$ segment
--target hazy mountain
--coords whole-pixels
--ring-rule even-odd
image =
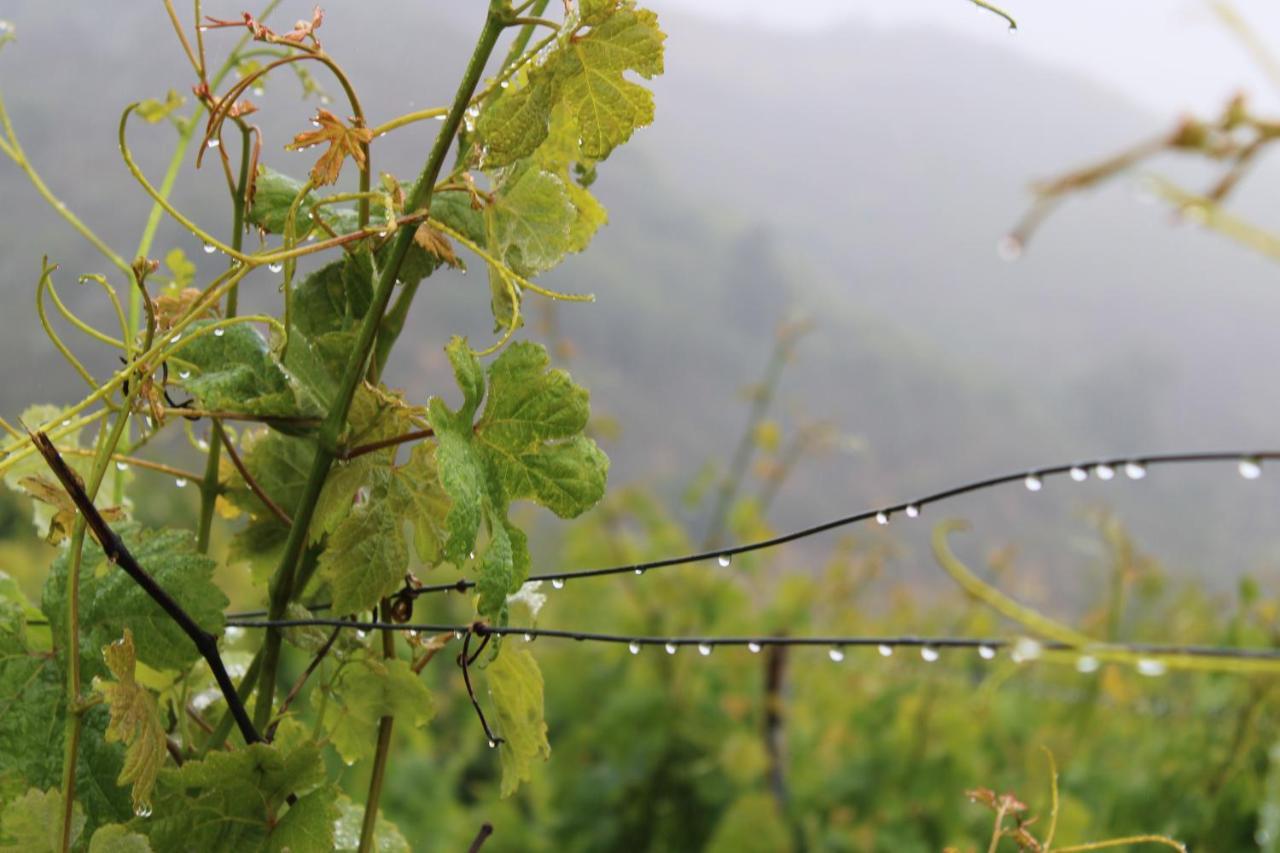
[[[612,220],[590,251],[548,277],[557,288],[595,292],[598,304],[560,308],[558,324],[577,346],[572,370],[592,389],[594,406],[623,426],[622,440],[610,443],[615,483],[642,478],[675,492],[708,458],[724,458],[745,417],[739,390],[762,370],[774,325],[789,312],[804,312],[817,323],[788,372],[779,408],[786,421],[825,418],[866,440],[869,451],[808,461],[778,505],[779,524],[807,522],[1001,471],[1098,455],[1268,443],[1279,411],[1265,388],[1274,351],[1268,323],[1280,304],[1270,264],[1218,239],[1170,227],[1167,216],[1136,205],[1123,185],[1064,207],[1017,265],[998,262],[994,243],[1024,209],[1026,183],[1160,130],[1171,117],[1148,116],[1093,84],[939,32],[846,29],[821,35],[779,35],[668,17],[668,72],[656,85],[660,118],[602,168],[598,189]],[[188,79],[162,13],[132,4],[85,7],[72,16],[35,0],[11,0],[3,14],[17,25],[22,40],[0,52],[0,84],[29,153],[55,191],[128,255],[150,205],[119,163],[113,135],[122,105]],[[1203,472],[1155,472],[1141,484],[1050,485],[1031,502],[1021,489],[974,498],[945,509],[979,520],[976,542],[1021,541],[1026,563],[1062,570],[1081,565],[1082,499],[1111,501],[1169,558],[1229,577],[1280,545],[1265,523],[1278,489],[1265,481],[1241,487],[1227,468]],[[30,299],[42,252],[63,263],[62,290],[78,311],[106,322],[99,294],[73,288],[73,272],[106,270],[39,201],[19,171],[1,162],[0,281],[11,304],[0,340],[0,403],[8,414],[34,398],[68,400],[81,392],[31,318]],[[334,7],[322,36],[362,88],[367,113],[377,118],[446,101],[481,10],[380,3],[378,16]],[[448,386],[439,347],[453,330],[488,339],[484,277],[451,275],[424,286],[405,341],[415,350],[390,378],[419,397]],[[265,163],[300,174],[309,160],[280,148],[307,118],[290,80],[281,76],[267,96]],[[230,218],[212,163],[177,202],[214,228]],[[427,127],[378,149],[376,168],[413,175],[429,143]],[[150,175],[163,173],[171,132],[137,123],[131,140]],[[154,253],[178,244],[211,269],[192,238],[166,223]],[[906,538],[908,557],[926,564],[923,521]],[[247,286],[258,305],[278,299],[265,274]],[[1254,212],[1269,213],[1263,192],[1249,193]],[[211,14],[232,17],[239,7],[206,3]],[[287,3],[281,21],[299,17],[305,4]]]

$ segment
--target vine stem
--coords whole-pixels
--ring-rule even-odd
[[[76,769],[80,736],[85,708],[81,704],[81,685],[79,635],[79,580],[87,521],[83,513],[77,517],[69,547],[69,558],[66,608],[67,620],[67,715],[64,726],[64,750],[62,774],[62,815],[60,849],[65,852],[70,850],[72,815],[75,801]],[[114,448],[119,441],[128,422],[129,410],[133,399],[131,395],[125,407],[118,415],[109,434],[104,428],[100,433],[97,451],[85,490],[89,500],[95,495],[105,475]]]
[[[381,789],[387,764],[394,721],[394,716],[388,715],[380,718],[368,793],[366,799],[358,853],[368,853],[373,849]],[[382,634],[383,655],[386,660],[395,658],[394,631],[384,630]],[[381,603],[383,621],[390,621],[390,609],[385,599]]]
[[[397,230],[390,257],[379,273],[371,304],[363,320],[345,369],[341,385],[330,410],[320,428],[316,450],[299,504],[292,516],[294,521],[270,585],[269,612],[273,618],[280,619],[294,594],[295,568],[307,540],[309,528],[322,487],[337,453],[338,444],[354,394],[364,376],[382,318],[393,293],[398,274],[413,240],[415,228],[402,226]],[[406,201],[406,209],[412,211],[428,207],[433,190],[447,154],[462,122],[463,116],[509,16],[509,5],[503,0],[491,0],[482,30],[445,122],[436,138],[428,158]],[[275,684],[283,636],[281,630],[268,630],[264,641],[263,660],[254,713],[259,728],[264,728],[271,718]]]
[[[201,553],[208,553],[212,524],[218,492],[218,476],[221,450],[225,437],[221,423],[215,419],[212,423],[205,470],[201,486],[201,502],[197,541],[197,550]],[[249,171],[252,149],[250,131],[242,126],[242,144],[240,168],[233,199],[233,216],[232,245],[238,252],[242,248],[247,189],[250,178]],[[235,316],[238,305],[238,284],[227,291],[226,314],[228,318]]]

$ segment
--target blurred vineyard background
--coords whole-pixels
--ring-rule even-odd
[[[847,24],[811,33],[700,19],[676,3],[657,5],[669,36],[667,76],[655,85],[659,117],[600,179],[611,222],[591,252],[550,276],[552,287],[597,293],[598,304],[532,315],[529,326],[592,393],[594,432],[614,460],[609,499],[582,522],[534,536],[535,571],[584,568],[689,551],[707,540],[723,484],[741,474],[724,514],[723,542],[745,541],[976,478],[1080,457],[1274,445],[1280,401],[1271,388],[1280,297],[1274,263],[1135,201],[1133,183],[1119,181],[1061,210],[1018,264],[1001,262],[994,246],[1027,207],[1026,183],[1168,129],[1174,119],[1101,83],[1001,46],[928,26]],[[1111,665],[1092,673],[952,651],[933,664],[907,653],[852,652],[839,664],[817,649],[772,657],[725,649],[707,657],[538,640],[553,757],[514,799],[498,800],[496,769],[451,665],[427,668],[441,717],[426,734],[402,730],[382,805],[414,850],[464,850],[483,820],[497,828],[485,851],[692,850],[986,850],[993,816],[965,795],[978,786],[1013,792],[1046,822],[1050,806],[1046,747],[1061,769],[1061,842],[1159,831],[1200,850],[1276,849],[1280,841],[1280,757],[1273,681],[1239,676],[1174,674],[1153,678]],[[1051,482],[1034,497],[1017,486],[964,498],[918,520],[830,536],[755,557],[547,589],[538,624],[622,633],[1012,635],[1016,630],[952,588],[928,550],[929,529],[945,512],[974,523],[956,547],[1002,589],[1102,639],[1269,646],[1280,640],[1280,531],[1274,523],[1280,476],[1246,483],[1227,465],[1155,472],[1140,482]],[[115,157],[111,132],[126,101],[165,95],[151,81],[185,79],[162,16],[143,4],[83,4],[74,12],[35,0],[9,0],[0,12],[19,29],[0,70],[14,122],[40,170],[107,237],[128,246],[150,207]],[[374,117],[442,102],[482,5],[392,3],[369,15],[356,4],[334,4],[326,45],[347,57]],[[441,346],[455,330],[486,341],[488,292],[480,276],[442,275],[425,290],[404,342],[418,363],[386,378],[417,400],[451,386]],[[14,169],[0,169],[0,284],[8,295],[33,291],[41,252],[74,272],[98,267]],[[23,311],[0,318],[0,409],[75,399],[71,372],[32,369],[55,361],[51,346]],[[36,600],[53,551],[34,539],[24,498],[0,495],[0,566]],[[152,524],[191,521],[197,496],[142,471],[137,512]],[[1276,169],[1262,162],[1240,193],[1239,210],[1260,222],[1274,221]],[[781,335],[788,353],[764,420],[747,419]],[[184,210],[224,209],[214,174],[179,192]],[[439,622],[468,616],[462,602],[422,600],[414,616]],[[159,131],[137,142],[140,160],[155,174],[171,140]],[[266,162],[280,162],[293,126],[266,124]],[[163,228],[159,245],[209,264],[190,237]],[[402,141],[378,168],[409,172],[421,153]],[[221,581],[248,601],[252,581],[245,566],[225,566]],[[1190,183],[1204,178],[1198,165],[1160,161],[1152,167]],[[297,101],[296,81],[280,77],[264,98]],[[735,471],[729,450],[745,429],[751,457]],[[94,320],[103,307],[86,293],[71,306]],[[242,636],[229,659],[244,665],[255,640]],[[207,2],[208,14],[234,18],[239,5]],[[279,19],[303,17],[307,3],[285,2]],[[392,35],[422,32],[413,51]]]

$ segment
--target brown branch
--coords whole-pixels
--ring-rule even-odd
[[[276,714],[276,720],[267,728],[266,737],[268,741],[273,740],[275,731],[292,701],[297,697],[306,682],[318,667],[328,653],[338,637],[342,629],[339,627],[334,629],[327,640],[316,653],[307,667],[295,682],[286,696]]]
[[[191,419],[208,418],[218,420],[241,421],[268,424],[286,424],[294,426],[316,426],[320,425],[320,419],[316,417],[285,415],[258,415],[235,412],[203,410],[194,408],[169,406],[158,408],[163,414]]]
[[[464,682],[469,698],[485,732],[489,745],[492,749],[506,740],[498,736],[492,731],[477,699],[470,679],[469,668],[472,661],[469,653],[470,639],[477,633],[483,633],[486,641],[490,635],[483,625],[479,624],[474,626],[466,634],[463,640],[463,647],[458,659],[458,664],[462,670]]]
[[[485,822],[481,827],[475,838],[468,849],[468,853],[477,853],[494,830],[492,824]]]
[[[146,593],[188,636],[207,663],[246,743],[260,742],[261,738],[247,714],[232,683],[218,650],[216,637],[202,628],[183,608],[140,564],[94,506],[75,472],[70,469],[46,434],[40,431],[28,434],[34,444],[76,505],[109,561],[123,569]]]
[[[268,509],[271,513],[287,527],[292,526],[292,519],[266,492],[250,473],[247,469],[224,429],[216,429],[218,434],[233,464],[251,491]]]

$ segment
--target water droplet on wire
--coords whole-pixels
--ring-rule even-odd
[[[1106,481],[1113,479],[1115,475],[1115,470],[1112,465],[1105,463],[1100,463],[1095,468],[1095,473],[1098,479]]]
[[[752,641],[747,644],[747,647],[750,653],[755,654],[759,653],[761,651],[762,647],[760,643]]]
[[[699,654],[705,657],[710,655],[712,651],[712,647],[710,644],[703,642],[704,643],[699,643],[697,647]]]
[[[1088,479],[1088,471],[1084,466],[1076,465],[1070,469],[1070,476],[1073,481],[1082,482]]]
[[[986,644],[978,646],[978,653],[981,658],[985,660],[991,660],[995,658],[996,654],[996,648]]]
[[[1132,461],[1125,464],[1125,473],[1130,479],[1137,480],[1144,478],[1148,472],[1145,464],[1137,461]]]
[[[921,647],[920,652],[921,658],[926,662],[936,662],[940,656],[938,649],[934,647],[925,645]]]
[[[1086,674],[1092,673],[1098,670],[1100,665],[1098,659],[1090,655],[1082,655],[1077,660],[1075,664],[1076,670],[1081,673]]]
[[[674,655],[677,650],[677,645],[671,642],[667,642],[664,646],[666,652],[670,655]]]
[[[834,662],[842,662],[845,658],[845,654],[842,648],[837,646],[828,650],[828,657]]]
[[[1137,660],[1136,669],[1139,674],[1149,677],[1156,677],[1164,675],[1167,671],[1167,667],[1164,662],[1156,659],[1146,658]]]
[[[560,590],[564,588],[565,584],[565,580],[562,578],[556,578],[552,580],[552,585],[554,589]]]
[[[889,513],[883,510],[876,513],[876,522],[881,525],[887,525],[889,522]]]
[[[641,649],[641,646],[639,642],[633,640],[629,644],[629,650],[632,655],[638,655]]]
[[[1039,475],[1032,473],[1025,476],[1024,485],[1028,491],[1037,492],[1041,490],[1043,485],[1042,479]]]
[[[1241,477],[1250,480],[1258,479],[1262,473],[1262,469],[1260,461],[1255,458],[1245,458],[1240,460],[1238,466],[1238,470]]]
[[[878,649],[878,653],[883,657],[887,658],[893,655],[893,647],[887,644],[879,644]]]
[[[905,512],[909,518],[918,518],[922,510],[919,505],[915,503],[906,505]]]
[[[725,553],[727,554],[722,554],[717,557],[717,561],[720,567],[730,567],[732,560],[732,555]]]

